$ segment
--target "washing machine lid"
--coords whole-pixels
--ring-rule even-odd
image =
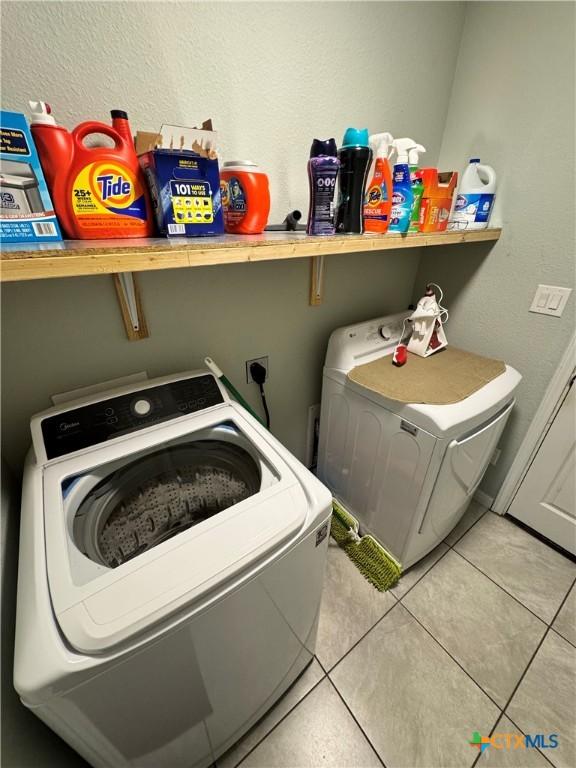
[[[47,464],[44,470],[44,516],[48,581],[54,614],[64,636],[72,647],[86,654],[102,653],[180,617],[184,611],[199,609],[222,596],[291,545],[305,527],[310,511],[310,500],[282,448],[267,431],[235,403],[227,402],[167,424],[153,426],[141,432]],[[161,494],[170,494],[174,479],[169,467],[176,468],[181,486],[186,486],[183,507],[193,516],[199,514],[198,524],[184,525],[177,535],[159,538],[152,547],[147,540],[143,552],[127,552],[122,544],[125,560],[114,562],[114,544],[129,539],[142,521],[133,522],[140,512],[138,493],[148,494],[144,505],[152,510]],[[209,470],[224,473],[227,497],[222,510],[207,516],[194,500],[199,488],[207,488],[213,479],[195,464],[199,450],[212,441]],[[219,439],[207,439],[215,431],[230,430],[238,436],[234,443],[235,451],[218,450]],[[94,509],[95,518],[84,525],[79,547],[76,515],[90,515]],[[255,488],[254,461],[268,477]],[[146,473],[155,478],[162,476],[161,486],[145,487]],[[151,524],[162,524],[162,509],[146,518]],[[163,454],[169,452],[168,469]]]
[[[505,371],[497,377],[466,398],[456,403],[440,405],[434,405],[418,403],[404,403],[387,398],[349,379],[346,372],[325,368],[323,374],[341,383],[348,389],[355,392],[373,403],[394,413],[410,424],[427,431],[434,436],[442,438],[459,436],[479,426],[499,411],[513,399],[514,393],[522,378],[518,371],[507,365]]]

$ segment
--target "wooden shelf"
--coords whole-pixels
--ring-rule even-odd
[[[4,282],[50,278],[110,274],[190,267],[296,258],[325,256],[336,254],[448,245],[452,244],[498,240],[502,230],[493,228],[483,230],[429,234],[395,235],[357,235],[322,237],[311,237],[299,232],[267,232],[261,235],[247,236],[228,235],[210,238],[185,239],[175,238],[87,241],[67,241],[56,244],[39,244],[33,247],[26,244],[4,245],[2,249],[0,276]]]

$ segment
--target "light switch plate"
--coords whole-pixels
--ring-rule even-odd
[[[559,317],[561,317],[572,290],[571,288],[554,286],[539,284],[529,311]]]

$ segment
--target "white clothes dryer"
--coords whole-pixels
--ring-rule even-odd
[[[14,681],[22,702],[95,767],[190,768],[210,765],[265,713],[311,661],[314,651],[331,512],[331,493],[246,411],[231,400],[212,374],[203,370],[134,384],[55,407],[31,419],[32,447],[24,471]]]
[[[401,336],[404,319],[411,313],[403,312],[335,330],[330,337],[324,368],[318,458],[318,476],[359,521],[366,531],[373,534],[406,569],[422,558],[446,537],[464,513],[486,470],[514,404],[513,394],[522,376],[508,364],[503,373],[460,402],[446,405],[404,403],[387,398],[349,379],[347,373],[355,367],[392,354]]]

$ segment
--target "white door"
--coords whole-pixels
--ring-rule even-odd
[[[512,502],[507,512],[570,552],[576,555],[576,384],[574,380]]]

